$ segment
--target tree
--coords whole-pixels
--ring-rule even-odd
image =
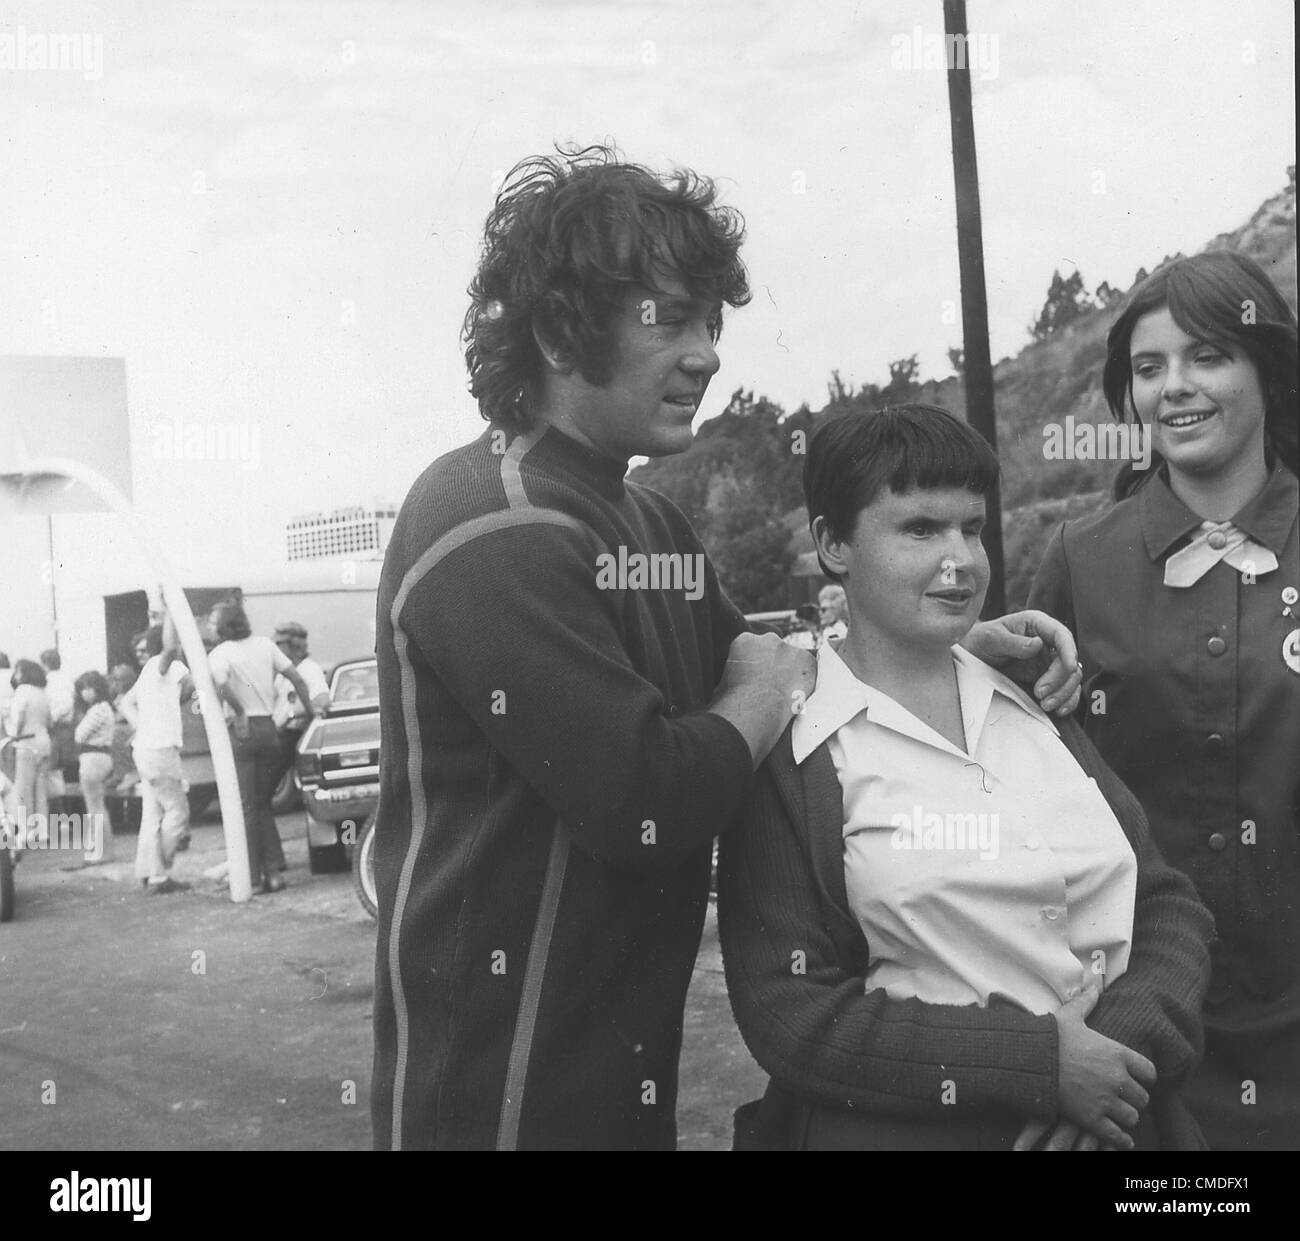
[[[882,394],[887,404],[900,404],[912,399],[918,386],[919,364],[917,355],[913,354],[908,357],[891,361],[888,365],[890,379]]]
[[[1046,300],[1037,320],[1029,329],[1031,339],[1036,342],[1048,339],[1087,311],[1094,308],[1095,304],[1087,293],[1080,273],[1077,269],[1069,277],[1064,279],[1057,269],[1053,274]]]
[[[949,362],[955,374],[959,377],[964,377],[964,349],[954,347],[948,349],[947,354]]]
[[[828,397],[828,405],[833,406],[846,402],[852,397],[852,389],[845,385],[838,370],[831,370],[831,380],[827,383]]]
[[[814,429],[814,417],[806,405],[787,418],[779,405],[742,388],[735,390],[722,414],[701,426],[688,452],[655,460],[635,470],[632,477],[664,493],[683,510],[699,534],[729,596],[745,611],[773,610],[789,605],[790,533],[782,518],[802,503],[801,476],[807,443]],[[850,390],[834,376],[844,402],[852,402]]]
[[[1095,295],[1097,304],[1102,308],[1108,308],[1120,300],[1123,296],[1122,291],[1114,288],[1104,281],[1097,287]]]
[[[770,489],[761,479],[729,473],[715,476],[710,485],[705,528],[700,535],[729,597],[744,612],[776,610],[789,605],[788,573],[791,561],[790,534],[771,502]]]

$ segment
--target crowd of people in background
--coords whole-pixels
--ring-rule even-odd
[[[126,780],[139,782],[142,811],[135,870],[145,892],[161,893],[181,888],[169,875],[173,855],[188,844],[188,803],[180,775],[181,705],[192,691],[184,666],[176,661],[177,644],[164,648],[164,626],[155,624],[132,639],[137,668],[119,664],[109,674],[89,668],[74,679],[63,670],[59,651],[49,648],[37,660],[19,659],[8,677],[9,657],[0,652],[0,741],[8,755],[0,765],[0,790],[7,819],[28,823],[28,838],[52,847],[49,819],[52,798],[64,798],[75,781],[84,804],[80,843],[87,866],[116,861],[116,842],[107,796]],[[131,758],[123,763],[124,740],[129,737]]]
[[[7,820],[31,824],[26,837],[48,847],[51,798],[61,799],[75,779],[84,805],[81,846],[87,866],[119,861],[108,797],[136,783],[142,808],[133,869],[144,893],[160,896],[189,886],[172,875],[174,858],[190,844],[190,804],[182,767],[183,710],[196,693],[172,619],[164,611],[131,640],[135,666],[120,662],[106,673],[90,668],[74,679],[65,672],[57,649],[14,662],[0,650],[0,806]],[[284,888],[285,857],[272,810],[272,794],[293,763],[297,745],[309,721],[329,702],[325,672],[309,655],[305,626],[291,621],[278,626],[273,639],[253,635],[242,606],[230,601],[212,610],[204,640],[231,734],[248,842],[254,891],[275,892]]]

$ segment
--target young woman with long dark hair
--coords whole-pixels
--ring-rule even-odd
[[[1113,508],[1064,525],[1051,540],[1029,599],[1075,632],[1086,681],[1080,719],[1105,758],[1140,799],[1165,857],[1188,874],[1215,916],[1219,940],[1205,1010],[1206,1052],[1185,1095],[1214,1149],[1295,1149],[1300,1146],[1300,653],[1300,545],[1297,540],[1297,343],[1295,314],[1263,271],[1245,256],[1220,251],[1172,262],[1140,284],[1110,331],[1102,385],[1114,417],[1144,423],[1155,445],[1149,470],[1121,469]]]
[[[48,832],[48,776],[51,748],[50,728],[51,716],[45,689],[47,676],[40,664],[30,659],[18,659],[9,682],[13,690],[5,726],[14,746],[14,765],[13,786],[10,792],[10,814],[41,815],[36,834],[43,839]]]
[[[1160,859],[1139,806],[1070,717],[1054,723],[1022,689],[960,646],[978,618],[990,576],[981,535],[998,471],[997,457],[976,432],[938,407],[907,405],[824,423],[809,445],[803,484],[819,562],[845,586],[851,619],[844,642],[819,649],[816,687],[759,772],[743,824],[720,842],[718,917],[730,999],[746,1044],[772,1078],[747,1148],[891,1150],[1200,1149],[1204,1144],[1178,1093],[1200,1050],[1199,1006],[1209,972],[1210,918],[1186,877]]]
[[[78,677],[74,687],[82,712],[75,726],[74,735],[78,753],[79,782],[92,835],[82,834],[86,845],[86,861],[92,863],[105,863],[113,861],[114,837],[105,797],[106,786],[113,769],[113,746],[116,724],[112,703],[112,693],[104,674],[91,669]]]

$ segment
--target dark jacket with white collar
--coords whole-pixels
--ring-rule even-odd
[[[739,1028],[752,1054],[772,1078],[759,1115],[767,1146],[798,1149],[810,1109],[819,1107],[884,1117],[947,1120],[996,1110],[1048,1121],[1057,1117],[1057,1022],[1052,1015],[1036,1015],[1010,1004],[940,1006],[864,988],[871,950],[848,904],[844,875],[842,790],[825,742],[796,766],[789,727],[759,772],[744,822],[722,839],[719,863],[719,923],[729,995]],[[1095,779],[1135,851],[1138,871],[1132,950],[1126,973],[1108,985],[1088,1019],[1089,1027],[1149,1057],[1159,1074],[1149,1110],[1165,1149],[1204,1149],[1204,1141],[1176,1091],[1201,1053],[1200,1009],[1208,979],[1213,921],[1185,876],[1164,862],[1150,837],[1142,808],[1071,719],[1056,721],[1063,741],[1086,774]],[[946,1103],[944,1082],[957,1085]]]

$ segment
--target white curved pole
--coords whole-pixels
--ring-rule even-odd
[[[162,588],[164,602],[174,622],[198,697],[214,768],[229,868],[230,897],[234,903],[247,902],[251,897],[251,879],[245,828],[230,738],[224,726],[223,709],[212,678],[205,651],[190,606],[158,544],[131,505],[114,484],[92,468],[76,460],[51,457],[26,462],[18,472],[28,477],[56,475],[72,479],[86,486],[127,522],[147,563],[154,567]]]

